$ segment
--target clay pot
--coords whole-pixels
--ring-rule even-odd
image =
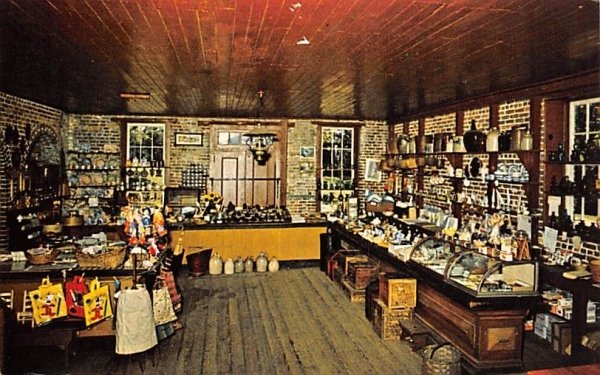
[[[463,140],[465,148],[467,152],[486,152],[486,135],[481,131],[477,129],[476,125],[475,120],[471,120],[471,128],[464,135]]]

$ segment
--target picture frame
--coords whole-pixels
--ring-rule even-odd
[[[300,156],[303,157],[314,157],[315,155],[315,147],[313,146],[301,146],[300,149]]]
[[[176,132],[175,135],[175,146],[203,146],[203,133],[190,133]]]
[[[365,170],[365,176],[364,180],[367,181],[376,182],[380,182],[381,180],[381,172],[379,169],[379,160],[375,159],[366,159]]]

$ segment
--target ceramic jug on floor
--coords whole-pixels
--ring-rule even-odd
[[[244,262],[242,258],[238,256],[235,262],[234,267],[234,272],[237,273],[243,273],[244,271]]]
[[[259,272],[266,272],[267,270],[268,264],[268,260],[264,252],[262,253],[260,253],[256,260],[256,271]]]
[[[269,272],[277,272],[279,269],[279,264],[278,260],[274,257],[273,256],[269,262],[268,267]]]
[[[211,257],[209,263],[209,274],[212,275],[218,275],[222,273],[223,264],[220,256],[218,253],[214,253]]]
[[[232,259],[230,258],[228,258],[224,265],[224,274],[229,275],[234,273],[234,263]]]

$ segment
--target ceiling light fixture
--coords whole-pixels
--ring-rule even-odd
[[[123,99],[149,99],[150,97],[150,93],[136,92],[124,92],[120,94],[120,97]]]
[[[310,41],[305,37],[307,36],[303,36],[301,40],[296,41],[296,45],[310,45]]]
[[[249,132],[242,135],[246,138],[246,144],[254,159],[259,165],[265,165],[270,157],[268,151],[271,146],[277,139],[277,134],[263,129],[260,120],[260,116],[263,104],[263,100],[265,91],[261,89],[257,92],[259,97],[258,112],[259,121],[257,127]]]

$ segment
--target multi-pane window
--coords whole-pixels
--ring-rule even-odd
[[[323,127],[322,130],[321,165],[321,181],[323,190],[348,190],[353,189],[355,168],[354,170],[354,128],[345,128]]]
[[[582,220],[595,223],[600,213],[598,191],[596,184],[600,177],[599,171],[600,157],[600,98],[594,98],[570,103],[570,140],[569,144],[570,162],[566,169],[571,181],[577,182],[580,187],[574,196],[571,204],[569,204],[575,222]]]
[[[129,123],[127,127],[127,158],[132,164],[139,165],[148,165],[158,163],[162,163],[164,159],[164,142],[165,128],[164,124]]]

